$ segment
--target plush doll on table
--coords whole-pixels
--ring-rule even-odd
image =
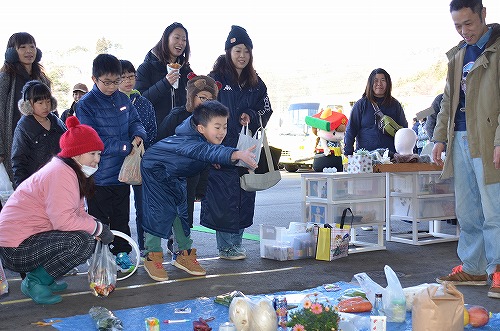
[[[348,120],[344,114],[327,108],[312,116],[306,116],[305,122],[312,127],[313,133],[318,137],[322,152],[316,147],[316,153],[313,163],[313,170],[319,172],[323,171],[324,168],[336,168],[338,172],[343,170],[342,159],[342,148],[341,144],[343,140]]]

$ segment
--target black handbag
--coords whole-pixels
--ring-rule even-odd
[[[255,171],[256,174],[261,174],[269,172],[269,168],[266,155],[264,148],[262,148],[260,158],[258,163],[258,167]],[[281,156],[282,150],[278,148],[269,145],[269,149],[271,154],[272,162],[274,169],[275,170],[279,170],[279,160]]]

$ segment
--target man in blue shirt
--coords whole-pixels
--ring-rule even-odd
[[[454,268],[450,275],[437,278],[438,282],[448,281],[458,285],[486,285],[489,279],[492,284],[488,292],[489,297],[500,298],[500,246],[498,242],[500,235],[500,131],[499,122],[500,102],[498,85],[500,65],[500,24],[485,24],[486,10],[481,0],[451,0],[450,11],[456,29],[463,39],[459,44],[446,53],[449,59],[447,80],[440,112],[437,117],[433,140],[435,144],[432,155],[437,164],[444,164],[441,155],[446,146],[446,157],[442,174],[443,178],[454,177],[456,214],[460,227],[460,237],[458,243],[457,252],[462,264]]]

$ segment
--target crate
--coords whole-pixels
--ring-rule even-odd
[[[415,208],[417,217],[422,219],[453,218],[455,217],[454,208],[454,197],[447,197],[428,199],[420,199],[416,200],[409,197],[395,197],[390,200],[391,216],[403,218],[406,217],[413,217]]]
[[[390,193],[401,194],[416,194],[417,196],[428,195],[454,194],[453,180],[449,179],[444,180],[440,179],[440,173],[438,172],[429,173],[419,172],[417,176],[406,173],[390,173],[391,180]]]
[[[265,258],[282,261],[309,258],[314,258],[316,245],[311,226],[308,230],[306,224],[301,222],[291,222],[288,228],[269,225],[260,224],[260,254],[261,258]]]

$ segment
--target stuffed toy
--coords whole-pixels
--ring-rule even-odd
[[[318,137],[319,141],[318,145],[322,148],[316,148],[317,155],[316,153],[313,163],[313,171],[323,171],[324,168],[329,167],[335,167],[339,171],[343,171],[342,160],[342,148],[341,144],[344,138],[345,132],[347,126],[348,120],[346,116],[340,112],[331,110],[329,107],[312,116],[306,116],[305,120],[306,124],[311,126],[314,134]]]

